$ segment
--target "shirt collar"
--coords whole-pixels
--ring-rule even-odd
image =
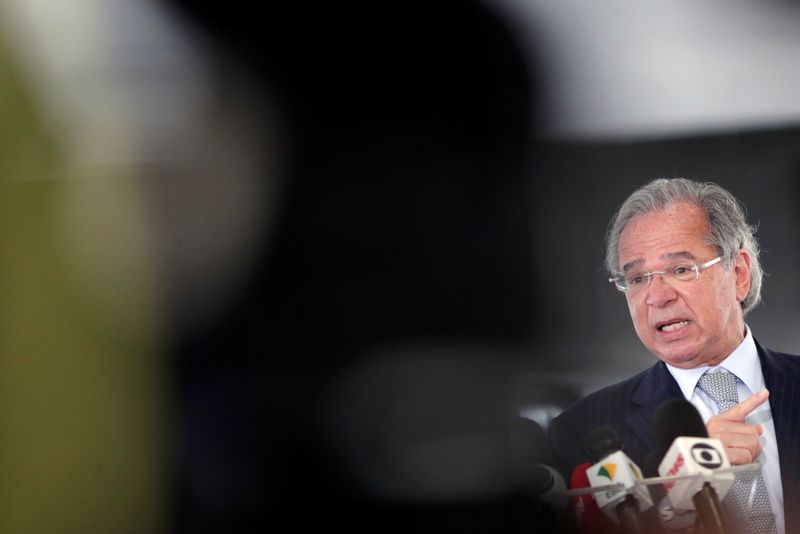
[[[746,324],[746,334],[744,339],[734,351],[717,366],[704,366],[688,369],[679,368],[666,364],[667,368],[678,384],[685,398],[690,399],[693,394],[699,378],[707,371],[713,372],[719,369],[724,369],[735,374],[747,387],[751,393],[759,391],[764,388],[764,381],[756,347],[750,328]]]

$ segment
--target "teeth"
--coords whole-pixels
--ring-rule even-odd
[[[681,328],[686,325],[689,324],[689,321],[681,321],[679,322],[678,322],[663,326],[660,329],[664,332],[670,332],[678,329]]]

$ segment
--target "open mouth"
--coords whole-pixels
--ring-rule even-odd
[[[682,328],[691,322],[687,320],[682,320],[678,321],[666,323],[657,326],[657,329],[663,332],[671,332]]]

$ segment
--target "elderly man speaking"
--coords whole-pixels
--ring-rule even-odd
[[[635,330],[642,343],[660,361],[638,375],[587,396],[554,419],[549,427],[550,440],[561,470],[566,473],[587,459],[583,448],[588,432],[605,424],[617,431],[625,454],[642,466],[654,446],[654,413],[668,399],[683,397],[692,403],[703,417],[709,436],[722,441],[732,465],[760,462],[762,469],[753,473],[739,473],[723,504],[729,513],[731,529],[745,533],[800,533],[800,357],[773,352],[760,344],[745,321],[745,315],[759,303],[762,280],[758,243],[737,199],[719,185],[678,178],[654,180],[630,194],[613,218],[607,238],[606,266],[616,287],[624,295]]]

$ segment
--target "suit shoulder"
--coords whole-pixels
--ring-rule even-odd
[[[590,431],[599,426],[611,426],[622,436],[626,427],[625,419],[630,410],[630,404],[635,392],[647,375],[655,370],[654,366],[629,378],[590,393],[566,409],[550,422],[548,430],[552,452],[558,463],[558,467],[565,476],[569,476],[570,470],[580,463],[586,461],[585,441]]]
[[[779,352],[770,350],[769,352],[773,357],[785,362],[790,365],[800,367],[800,355],[796,355],[792,354]]]
[[[639,385],[644,377],[653,371],[653,366],[633,376],[616,383],[606,386],[585,396],[563,411],[558,417],[570,418],[588,412],[603,412],[616,407],[623,403],[627,404],[633,393]]]
[[[767,348],[757,342],[757,347],[762,359],[762,369],[765,373],[770,371],[785,375],[800,376],[800,356],[776,351]]]

